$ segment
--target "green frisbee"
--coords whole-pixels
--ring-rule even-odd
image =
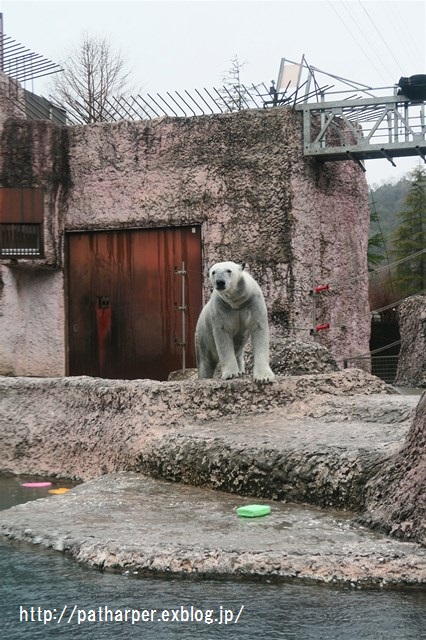
[[[248,505],[240,507],[236,509],[237,515],[241,517],[249,517],[249,518],[265,516],[271,513],[271,507],[267,505],[259,505],[253,504],[255,505]]]

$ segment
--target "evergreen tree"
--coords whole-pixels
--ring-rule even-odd
[[[380,220],[376,208],[373,193],[370,193],[371,198],[370,205],[370,234],[368,242],[368,253],[367,257],[368,267],[370,271],[381,262],[384,260],[384,253],[386,249],[384,240],[380,225]],[[374,233],[374,225],[378,229]]]
[[[385,183],[379,186],[373,186],[370,191],[370,208],[371,214],[370,235],[373,236],[378,233],[382,234],[386,249],[391,251],[395,231],[398,225],[398,215],[404,206],[404,201],[409,189],[409,183],[406,176],[398,181]]]
[[[405,261],[396,266],[396,282],[401,295],[404,297],[426,290],[426,170],[419,166],[409,174],[409,189],[404,201],[404,208],[398,215],[400,223],[394,235],[394,259]],[[411,259],[405,260],[414,254],[418,254]]]

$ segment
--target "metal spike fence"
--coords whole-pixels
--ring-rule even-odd
[[[61,72],[62,68],[57,64],[45,58],[41,55],[31,51],[26,47],[5,34],[0,33],[0,71],[19,82],[24,82],[56,73]]]
[[[66,110],[68,124],[86,124],[96,122],[114,122],[124,120],[148,120],[164,117],[188,117],[226,113],[251,109],[261,109],[278,106],[293,106],[316,95],[317,91],[301,95],[300,89],[279,93],[263,84],[247,86],[243,85],[232,87],[194,89],[160,93],[139,94],[131,96],[120,96],[107,99],[102,102],[95,101],[91,104],[75,100],[72,105],[64,105],[52,103],[52,109]],[[33,109],[32,113],[28,113],[28,118],[39,119],[38,111]]]

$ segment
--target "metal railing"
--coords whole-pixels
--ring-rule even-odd
[[[325,160],[369,159],[385,157],[392,162],[392,157],[419,155],[425,161],[426,147],[425,101],[414,102],[402,95],[322,102],[316,103],[305,103],[295,107],[303,112],[304,140],[304,155],[320,157]]]
[[[344,361],[344,368],[358,368],[370,372],[384,381],[389,384],[393,384],[396,378],[399,356],[397,355],[390,355],[386,356],[380,355],[375,355],[371,356],[365,356],[349,358]]]
[[[0,258],[22,258],[43,257],[42,244],[42,224],[20,223],[0,223]]]
[[[389,355],[387,356],[371,356],[371,373],[382,379],[384,381],[389,384],[393,384],[395,380],[397,372],[398,363],[399,355]]]

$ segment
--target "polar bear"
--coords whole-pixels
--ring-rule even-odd
[[[245,269],[245,265],[229,261],[214,264],[209,271],[209,278],[213,288],[212,296],[202,310],[197,323],[195,335],[196,356],[199,379],[212,378],[219,362],[221,367],[222,379],[230,379],[243,375],[245,370],[243,353],[246,342],[251,338],[254,364],[253,377],[256,382],[272,382],[275,377],[269,366],[269,334],[267,310],[262,292],[258,284]]]

